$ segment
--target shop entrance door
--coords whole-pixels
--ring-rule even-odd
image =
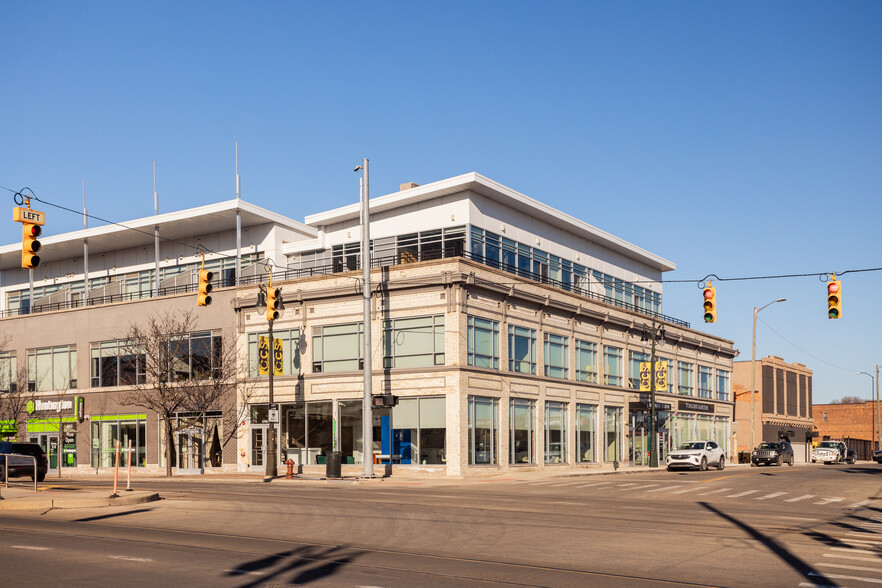
[[[29,436],[29,442],[38,444],[47,455],[49,467],[50,470],[57,470],[58,466],[58,437],[57,433],[43,433]]]
[[[203,429],[190,428],[192,429],[182,429],[176,433],[177,457],[177,470],[179,474],[199,474],[204,473],[204,456]]]
[[[251,428],[250,439],[251,453],[250,470],[264,472],[266,469],[268,430],[268,425],[264,424],[252,424]]]

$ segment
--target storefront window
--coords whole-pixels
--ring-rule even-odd
[[[498,400],[493,398],[476,397],[470,396],[468,400],[469,446],[469,465],[486,464],[497,464],[498,415]]]
[[[604,436],[605,442],[604,457],[604,461],[608,462],[621,461],[621,434],[622,408],[618,407],[604,407]]]
[[[405,464],[415,463],[424,464],[442,464],[446,462],[446,397],[437,398],[404,398],[391,410],[392,442],[392,454],[400,457],[400,463]]]
[[[557,402],[545,402],[545,463],[564,463],[567,461],[566,456],[566,430],[567,412],[565,403]]]
[[[363,464],[363,432],[362,409],[362,400],[353,400],[338,402],[339,428],[339,450],[342,452],[342,464]]]
[[[172,452],[173,468],[199,470],[205,467],[222,467],[223,424],[221,411],[207,411],[201,417],[199,413],[178,413],[174,416],[172,425],[175,437]],[[159,449],[159,467],[165,467],[166,459],[167,430],[164,420],[160,419],[158,423]]]
[[[576,456],[576,461],[583,463],[596,461],[595,451],[596,437],[596,419],[597,411],[596,406],[592,405],[578,404],[576,408],[576,433],[578,446],[578,450]]]
[[[120,465],[128,465],[128,445],[131,440],[132,456],[132,467],[144,467],[146,463],[146,414],[138,415],[119,415],[91,416],[91,436],[92,448],[91,463],[92,467],[102,467],[109,468],[114,466],[116,449],[116,442],[120,441]]]
[[[535,464],[535,400],[510,399],[510,454],[509,458],[511,464]]]
[[[299,403],[282,406],[281,441],[287,455],[286,459],[292,459],[298,464],[305,465],[326,464],[327,453],[332,450],[333,430],[332,402],[322,402]]]

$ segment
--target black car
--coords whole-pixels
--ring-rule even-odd
[[[873,458],[878,464],[882,464],[882,450],[875,450],[873,454]]]
[[[13,442],[0,442],[0,481],[4,481],[7,469],[6,461],[8,460],[8,474],[10,478],[17,477],[25,477],[29,476],[37,481],[43,482],[48,471],[48,460],[41,446],[35,443]],[[34,470],[34,461],[28,457],[19,457],[10,454],[33,456],[36,460],[36,474]]]
[[[785,441],[780,442],[763,442],[752,452],[751,461],[753,467],[762,464],[770,465],[775,464],[780,466],[787,462],[789,466],[794,466],[794,453],[791,444]]]

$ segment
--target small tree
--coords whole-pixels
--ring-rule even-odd
[[[172,476],[174,435],[180,426],[175,417],[178,412],[189,412],[194,419],[203,417],[207,411],[221,407],[224,397],[235,389],[237,381],[237,355],[235,341],[216,336],[191,340],[191,334],[196,330],[193,312],[185,311],[176,313],[170,312],[157,316],[149,316],[143,323],[132,323],[122,337],[129,356],[141,364],[124,383],[132,387],[126,399],[130,404],[156,412],[164,421],[164,432],[166,439],[166,476]]]
[[[0,374],[0,420],[14,425],[17,431],[21,431],[21,426],[25,424],[28,403],[34,401],[34,394],[28,390],[27,365],[20,365],[13,371],[10,366],[4,366],[0,363],[0,368],[5,367],[8,371],[4,374]],[[0,349],[4,348],[0,343]]]

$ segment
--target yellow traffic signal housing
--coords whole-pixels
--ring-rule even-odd
[[[707,323],[715,323],[716,321],[717,310],[716,305],[716,297],[715,288],[709,286],[704,289],[703,296],[704,300],[703,304],[704,312],[704,321]]]
[[[41,235],[42,231],[39,225],[28,223],[23,223],[22,228],[23,233],[22,242],[22,268],[31,269],[38,267],[41,258],[37,254],[41,247],[41,243],[36,239]]]
[[[213,278],[213,272],[206,270],[201,270],[199,273],[199,282],[197,302],[198,306],[207,306],[211,304],[212,300],[210,294],[213,288],[211,281]]]
[[[827,286],[828,318],[833,319],[841,318],[842,314],[841,282],[835,279],[828,282]]]
[[[267,290],[267,296],[266,305],[267,303],[266,317],[268,321],[276,320],[280,315],[279,309],[281,305],[281,290],[278,288],[269,287]]]

